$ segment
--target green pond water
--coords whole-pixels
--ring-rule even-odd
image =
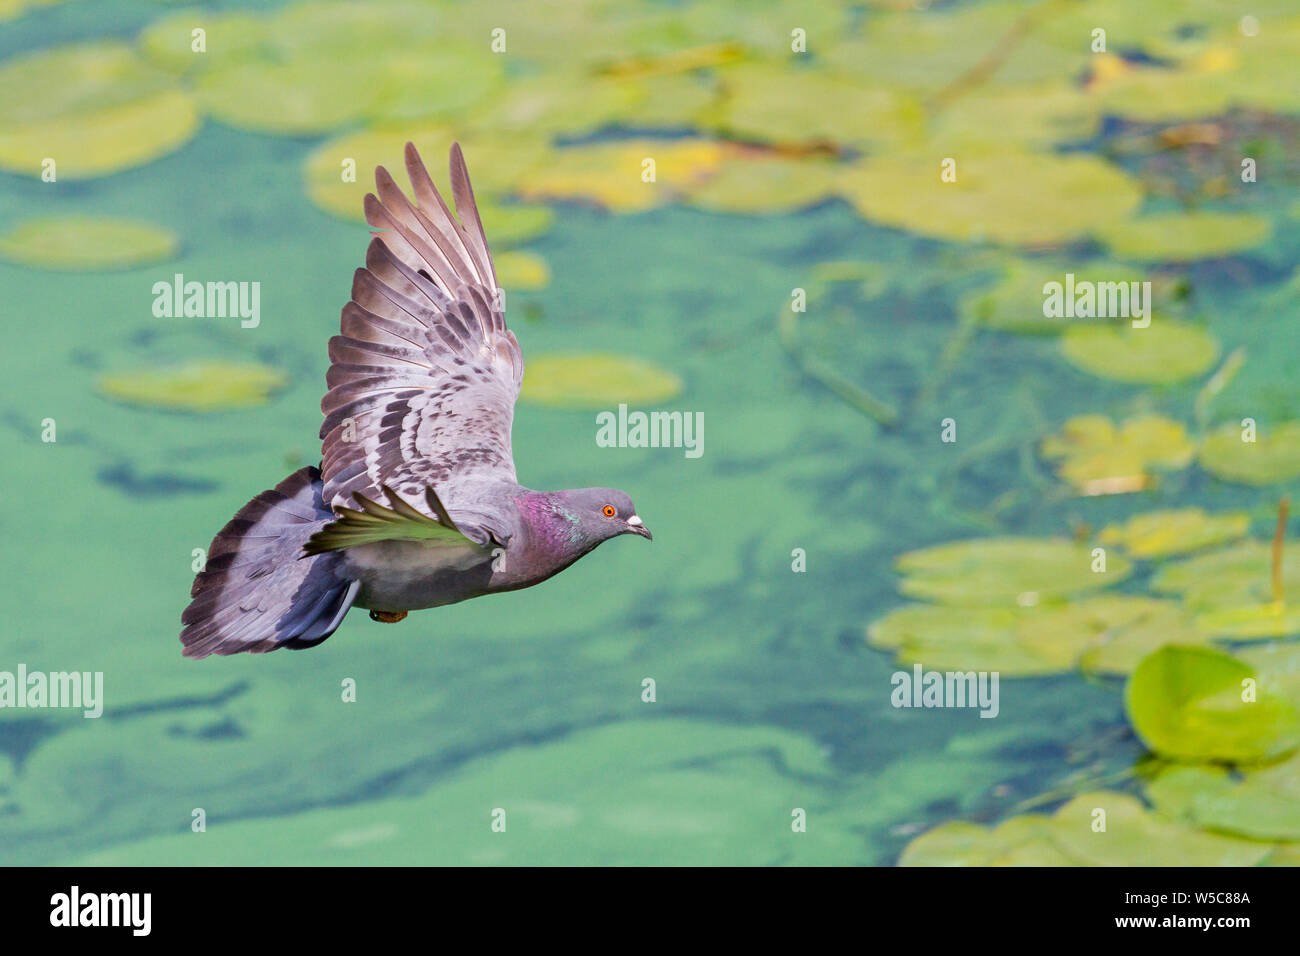
[[[1232,486],[1192,467],[1141,494],[1076,498],[1038,454],[1039,443],[1074,415],[1159,413],[1188,422],[1203,378],[1152,390],[1091,377],[1062,361],[1054,337],[960,331],[961,298],[990,281],[998,253],[867,222],[840,198],[786,214],[718,214],[674,204],[618,215],[583,203],[555,202],[553,228],[521,247],[544,258],[553,275],[547,287],[510,293],[509,318],[526,354],[606,351],[649,360],[683,379],[682,393],[659,407],[704,415],[703,456],[690,460],[681,449],[598,448],[594,413],[519,403],[513,433],[519,479],[535,489],[606,485],[628,490],[656,540],[618,538],[541,587],[414,614],[394,627],[355,611],[327,642],[310,651],[184,661],[177,638],[193,557],[245,500],[319,457],[319,408],[331,335],[368,241],[367,227],[326,215],[303,192],[302,165],[322,138],[262,136],[209,120],[179,151],[108,177],[57,183],[0,173],[0,223],[64,214],[128,216],[173,229],[182,245],[166,262],[111,272],[49,271],[0,262],[4,322],[0,534],[0,670],[103,672],[105,711],[97,720],[66,710],[0,711],[0,863],[892,864],[914,836],[945,821],[997,822],[1036,798],[1128,771],[1146,752],[1126,721],[1119,679],[1069,673],[1001,681],[1000,714],[891,707],[893,655],[865,643],[866,626],[903,602],[892,562],[903,551],[985,535],[1067,535],[1165,506],[1246,511],[1264,535],[1285,485]],[[1300,247],[1300,221],[1280,217],[1267,247],[1181,268],[1223,356],[1244,345],[1249,359],[1214,404],[1213,421],[1300,418],[1298,308],[1284,290]],[[256,361],[284,371],[288,383],[259,407],[198,414],[113,402],[96,387],[101,375],[200,359]],[[824,261],[874,263],[881,277],[866,290],[838,285],[801,319],[800,335],[844,376],[900,412],[886,428],[804,372],[781,345],[777,318]],[[0,57],[91,37],[135,37],[166,5],[81,2],[38,11],[0,25]],[[236,318],[154,318],[151,286],[172,277],[261,282],[261,325],[243,330]],[[1281,209],[1294,190],[1279,182],[1259,184],[1250,208]],[[1140,594],[1150,574],[1142,569],[1118,589]],[[957,443],[939,441],[946,417],[957,419]],[[807,832],[791,831],[795,808],[807,811]],[[41,441],[43,420],[56,421],[57,442]],[[506,810],[507,832],[492,832],[495,809]],[[806,572],[792,572],[793,550],[806,552]],[[192,832],[194,810],[205,813],[206,833]]]

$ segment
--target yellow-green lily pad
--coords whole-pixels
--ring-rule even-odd
[[[324,133],[363,117],[372,109],[379,95],[369,64],[359,60],[321,60],[303,58],[284,62],[248,60],[200,75],[195,88],[206,112],[227,125],[262,133],[300,135]]]
[[[1135,328],[1128,320],[1120,324],[1075,326],[1067,330],[1061,338],[1062,353],[1071,364],[1092,375],[1123,382],[1149,384],[1174,384],[1197,376],[1208,370],[1219,354],[1218,341],[1199,326],[1155,316],[1147,327]]]
[[[1051,819],[1043,815],[1026,815],[1009,818],[994,828],[963,821],[952,821],[938,826],[912,840],[904,850],[898,862],[899,866],[1067,866],[1078,864],[1052,843],[1050,837]]]
[[[1268,844],[1227,835],[1208,832],[1153,812],[1130,794],[1107,791],[1099,791],[1078,795],[1060,808],[1052,817],[1050,836],[1053,844],[1082,866],[1252,866],[1264,859],[1272,849]],[[1104,818],[1104,830],[1099,827]]]
[[[308,155],[304,167],[307,193],[312,202],[334,216],[364,222],[363,197],[374,190],[375,166],[384,165],[399,184],[406,185],[404,148],[407,141],[414,142],[437,185],[450,203],[445,162],[452,142],[460,141],[469,168],[489,243],[522,240],[548,228],[551,214],[534,206],[502,206],[495,198],[512,191],[519,178],[535,165],[545,163],[553,151],[545,141],[535,136],[502,136],[472,132],[463,136],[438,124],[405,124],[368,127],[323,143]]]
[[[1146,787],[1147,795],[1161,812],[1204,829],[1231,833],[1256,840],[1300,840],[1300,757],[1292,757],[1282,763],[1259,769],[1247,769],[1236,781],[1221,768],[1194,766],[1175,766],[1163,772]]]
[[[1269,844],[1225,834],[1212,833],[1151,811],[1130,794],[1108,791],[1097,791],[1077,795],[1051,815],[1027,814],[1009,818],[994,828],[958,821],[946,823],[914,839],[900,856],[899,865],[928,866],[1248,866],[1260,863],[1273,850]]]
[[[195,8],[177,11],[164,16],[150,24],[139,36],[139,49],[153,63],[177,73],[195,73],[227,67],[236,62],[256,56],[262,49],[267,28],[266,20],[262,17],[245,11],[214,12]],[[202,29],[202,51],[195,50],[195,29]]]
[[[738,140],[783,143],[822,142],[881,146],[898,144],[919,133],[925,116],[920,102],[885,84],[867,85],[852,77],[811,70],[792,68],[768,61],[749,61],[721,71],[724,98],[711,125]]]
[[[1164,646],[1137,664],[1125,688],[1125,706],[1134,730],[1149,749],[1174,760],[1244,762],[1269,760],[1293,750],[1300,742],[1300,713],[1287,699],[1255,686],[1252,699],[1247,699],[1247,682],[1257,682],[1255,669],[1230,654],[1202,646]]]
[[[544,259],[534,253],[515,250],[494,254],[494,266],[500,286],[507,290],[534,290],[544,288],[549,284],[551,276],[549,267]]]
[[[1209,514],[1199,507],[1157,511],[1136,515],[1124,523],[1110,525],[1103,529],[1099,537],[1100,543],[1119,545],[1135,558],[1155,558],[1185,554],[1239,539],[1249,531],[1251,517],[1243,512]]]
[[[162,261],[175,256],[179,243],[177,236],[169,230],[150,224],[120,218],[68,216],[31,220],[16,227],[0,237],[0,257],[19,264],[39,268],[87,271],[121,269]]]
[[[1060,432],[1043,440],[1039,450],[1046,459],[1059,461],[1057,473],[1083,495],[1115,494],[1143,490],[1153,486],[1155,470],[1179,470],[1191,463],[1195,451],[1183,424],[1160,416],[1147,416],[1131,419],[1118,426],[1107,416],[1086,415],[1067,420]]]
[[[1270,544],[1254,540],[1244,540],[1225,548],[1163,565],[1151,581],[1151,588],[1158,592],[1179,594],[1192,607],[1220,607],[1263,602],[1271,599],[1272,548]],[[1287,542],[1283,550],[1284,592],[1300,598],[1300,543]]]
[[[661,404],[681,393],[684,384],[677,376],[646,360],[613,354],[587,353],[541,355],[528,360],[521,396],[525,400],[557,408],[576,409],[614,410],[620,404],[643,406]]]
[[[1113,256],[1147,262],[1183,262],[1223,257],[1257,246],[1268,239],[1272,232],[1272,224],[1267,218],[1249,213],[1190,212],[1146,216],[1107,224],[1095,231],[1094,235],[1107,246]]]
[[[1014,151],[946,151],[937,147],[932,151],[882,155],[861,160],[844,169],[842,192],[866,219],[940,239],[1034,246],[1058,244],[1090,234],[1111,220],[1127,217],[1142,199],[1141,187],[1123,171],[1092,155],[1053,155]],[[941,181],[941,161],[955,159],[955,182]]]
[[[716,172],[723,162],[728,148],[722,143],[700,139],[660,140],[635,139],[570,147],[558,151],[549,162],[527,171],[519,186],[519,193],[528,199],[560,199],[593,201],[613,211],[624,212],[644,210],[688,192]]]
[[[99,390],[107,397],[127,403],[161,409],[200,412],[210,412],[252,407],[266,403],[272,394],[287,382],[287,376],[280,370],[260,364],[217,361],[195,361],[178,367],[145,369],[103,376],[99,381]]]
[[[730,158],[708,180],[689,188],[689,200],[692,205],[717,212],[775,214],[788,212],[816,204],[834,196],[837,171],[836,165],[823,160],[809,159],[797,160],[757,156],[753,158]]]
[[[1058,333],[1081,324],[1110,320],[1078,317],[1070,318],[1046,315],[1048,295],[1044,290],[1049,283],[1065,284],[1067,274],[1074,274],[1075,287],[1097,289],[1104,283],[1142,281],[1145,277],[1131,268],[1108,262],[1090,262],[1076,267],[1053,260],[1013,259],[1003,266],[1002,274],[994,285],[967,294],[962,301],[962,314],[969,320],[988,327],[1016,333]]]
[[[1126,674],[1152,650],[1176,641],[1206,642],[1194,629],[1189,616],[1174,602],[1129,595],[1093,595],[1060,605],[1020,608],[911,604],[894,610],[868,628],[869,645],[894,651],[899,664],[910,666],[916,664],[940,671],[996,671],[1005,676],[1035,676],[1081,669],[1091,673]]]
[[[1061,538],[999,537],[957,541],[909,552],[896,559],[895,567],[902,576],[899,589],[908,596],[949,604],[977,606],[1023,607],[1060,600],[1072,595],[1107,587],[1124,579],[1131,572],[1131,563],[1119,555],[1109,556],[1105,572],[1093,572],[1095,559],[1089,546]]]
[[[1250,434],[1237,424],[1224,424],[1207,435],[1201,447],[1199,460],[1202,467],[1217,478],[1236,483],[1261,486],[1291,481],[1300,476],[1300,421],[1287,421],[1270,428],[1259,428],[1254,432],[1255,441],[1243,441],[1243,434]]]
[[[200,122],[192,97],[177,85],[174,76],[143,61],[128,46],[115,42],[99,42],[53,49],[15,58],[0,66],[0,169],[37,177],[46,171],[46,160],[54,160],[53,173],[60,179],[87,179],[140,165],[176,150],[193,136]]]

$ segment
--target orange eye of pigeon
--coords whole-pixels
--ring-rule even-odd
[[[606,504],[602,510],[603,514],[607,517],[614,517],[616,514],[616,509],[611,505]]]

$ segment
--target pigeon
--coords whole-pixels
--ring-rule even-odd
[[[181,620],[183,655],[189,658],[314,647],[332,635],[352,607],[366,608],[375,621],[396,623],[409,612],[537,585],[560,572],[607,540],[627,533],[653,539],[626,492],[603,487],[538,492],[518,484],[511,446],[513,411],[525,370],[517,337],[507,327],[496,275],[459,143],[450,149],[450,182],[456,216],[439,193],[413,144],[406,143],[405,162],[415,201],[406,196],[383,165],[375,170],[377,192],[364,197],[364,214],[373,231],[364,266],[354,274],[350,301],[342,309],[340,334],[330,339],[320,467],[304,467],[249,501],[213,539]]]

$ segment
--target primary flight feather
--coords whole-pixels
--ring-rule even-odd
[[[366,220],[376,230],[342,313],[340,334],[330,340],[320,468],[303,468],[246,504],[214,539],[182,617],[183,654],[191,658],[314,646],[331,635],[352,606],[367,608],[376,621],[398,621],[408,612],[541,583],[610,538],[627,532],[651,538],[626,493],[601,487],[539,493],[517,483],[511,445],[513,410],[523,377],[524,361],[517,341],[506,325],[494,269],[460,147],[450,149],[450,185],[459,220],[440,195],[412,143],[404,153],[415,202],[403,193],[383,166],[376,168],[377,193],[365,197]]]

